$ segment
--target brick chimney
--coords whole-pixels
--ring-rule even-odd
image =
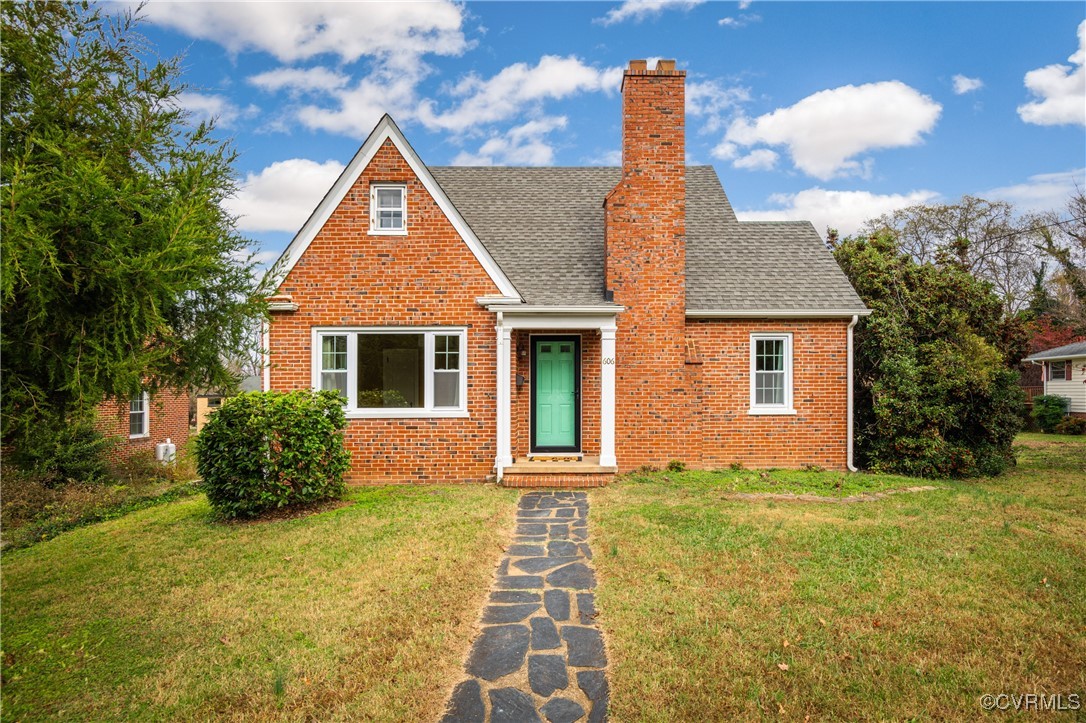
[[[616,443],[621,468],[630,469],[642,464],[661,464],[676,456],[675,442],[685,436],[686,394],[685,379],[685,71],[675,69],[675,60],[661,60],[650,70],[644,60],[632,60],[623,76],[622,178],[605,200],[605,284],[615,302],[626,307],[618,321],[616,380],[618,404],[616,411]]]

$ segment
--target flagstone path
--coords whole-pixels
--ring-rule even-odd
[[[520,497],[515,534],[498,567],[495,581],[481,619],[481,633],[475,640],[465,665],[467,678],[456,686],[449,700],[443,723],[465,722],[518,723],[540,722],[563,723],[585,720],[595,723],[606,720],[609,697],[604,644],[596,618],[594,595],[595,574],[589,563],[593,556],[588,541],[588,502],[585,492],[531,492]]]

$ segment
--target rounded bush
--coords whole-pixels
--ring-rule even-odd
[[[211,415],[196,441],[197,469],[212,507],[221,515],[228,518],[253,516],[265,511],[290,505],[337,497],[344,492],[343,475],[349,467],[350,456],[343,446],[343,430],[346,423],[340,396],[335,392],[302,390],[287,393],[271,392],[250,392],[225,400],[217,412]]]
[[[1056,425],[1054,430],[1057,434],[1070,435],[1081,435],[1086,434],[1086,419],[1082,418],[1068,416]]]
[[[1048,433],[1054,433],[1056,427],[1064,418],[1067,407],[1067,400],[1059,395],[1039,395],[1033,399],[1033,406],[1032,415],[1043,432]]]

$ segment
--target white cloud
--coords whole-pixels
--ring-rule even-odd
[[[1086,125],[1086,20],[1078,26],[1079,49],[1067,59],[1073,67],[1060,64],[1055,64],[1029,71],[1024,78],[1025,87],[1040,100],[1024,104],[1016,109],[1023,122],[1040,125]]]
[[[761,16],[756,14],[742,14],[736,17],[725,17],[718,20],[718,25],[734,29],[742,28],[752,23],[761,21]]]
[[[614,91],[618,89],[622,76],[622,68],[600,69],[587,65],[574,56],[562,57],[548,55],[542,57],[535,66],[519,63],[508,66],[492,77],[485,80],[474,74],[466,76],[451,88],[451,94],[463,98],[455,107],[443,112],[436,111],[436,102],[426,99],[418,106],[418,117],[427,128],[455,131],[464,131],[479,125],[507,120],[521,113],[526,108],[546,100],[561,99],[583,92]]]
[[[461,152],[452,161],[453,165],[548,165],[554,162],[554,148],[546,142],[545,136],[553,131],[566,128],[567,118],[563,116],[540,118],[512,128],[503,134],[493,136],[484,142],[477,153]]]
[[[862,175],[870,172],[870,163],[853,159],[868,150],[916,145],[922,142],[922,135],[933,129],[941,113],[941,105],[914,89],[898,81],[887,81],[856,86],[848,85],[815,93],[793,105],[753,119],[739,118],[730,125],[724,142],[748,147],[758,144],[787,146],[796,167],[810,175],[823,180],[842,175]]]
[[[978,90],[984,86],[983,80],[976,78],[972,78],[959,74],[953,75],[953,89],[955,94],[960,95],[966,94]]]
[[[739,154],[739,147],[735,144],[727,141],[723,141],[711,150],[711,156],[720,160],[727,161],[735,159]]]
[[[701,132],[716,132],[723,126],[729,113],[739,105],[750,100],[750,90],[741,86],[727,87],[716,81],[693,81],[686,85],[686,113],[690,116],[704,119],[704,126]]]
[[[858,232],[865,221],[907,206],[931,202],[938,198],[938,193],[926,190],[913,191],[905,194],[876,194],[865,191],[833,191],[816,187],[793,194],[773,194],[768,200],[777,209],[736,211],[740,221],[810,220],[818,232],[824,236],[827,228],[836,228],[843,237]]]
[[[625,0],[619,6],[608,11],[604,17],[595,19],[595,22],[604,25],[610,25],[628,20],[633,20],[639,22],[649,17],[656,16],[667,10],[675,9],[687,11],[705,2],[707,0]]]
[[[604,151],[591,156],[586,157],[583,161],[586,165],[593,166],[620,166],[622,162],[622,154],[620,149],[614,149],[612,150]],[[688,165],[692,165],[688,160]]]
[[[225,96],[217,94],[204,94],[196,92],[186,91],[177,95],[178,104],[188,113],[188,122],[195,124],[215,119],[220,127],[227,128],[231,127],[238,119],[251,117],[259,113],[259,109],[254,104],[241,109]]]
[[[152,22],[174,28],[189,36],[218,43],[231,52],[258,51],[267,53],[284,62],[293,62],[323,55],[335,55],[345,62],[352,62],[370,54],[385,57],[398,65],[413,64],[424,54],[460,55],[468,46],[461,29],[464,11],[463,6],[447,0],[421,3],[383,2],[348,3],[344,2],[268,3],[256,2],[150,2],[143,11]]]
[[[265,91],[272,92],[287,90],[294,96],[309,93],[331,93],[345,87],[351,79],[346,75],[323,67],[301,68],[281,67],[249,77],[247,82]]]
[[[739,10],[746,10],[752,4],[752,0],[740,0],[738,4]]]
[[[1061,211],[1076,188],[1086,188],[1086,167],[1068,171],[1033,175],[1023,183],[993,189],[977,194],[985,198],[1003,200],[1013,203],[1018,210],[1039,212],[1050,211]]]
[[[746,155],[735,160],[732,165],[737,169],[754,170],[770,170],[775,167],[776,163],[779,158],[779,154],[769,149],[757,149]]]
[[[301,157],[273,163],[258,173],[249,173],[241,183],[238,194],[224,203],[225,209],[239,217],[238,226],[240,230],[253,232],[274,231],[297,232],[345,167],[332,159],[321,164]]]
[[[308,128],[358,137],[363,137],[371,131],[383,114],[388,113],[401,122],[414,118],[417,101],[416,88],[417,80],[411,76],[378,71],[361,79],[354,86],[337,90],[331,94],[335,107],[312,104],[304,105],[296,110],[297,119]]]

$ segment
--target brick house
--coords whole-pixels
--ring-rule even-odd
[[[336,388],[346,397],[352,481],[472,481],[495,477],[508,486],[591,486],[603,484],[615,473],[679,459],[691,467],[851,467],[851,342],[853,325],[867,310],[809,222],[739,223],[712,167],[685,165],[684,73],[667,60],[648,70],[644,61],[632,61],[622,80],[622,167],[616,168],[426,167],[389,116],[383,118],[283,254],[281,283],[270,302],[265,389]]]
[[[98,407],[97,427],[106,436],[118,440],[109,455],[111,462],[119,462],[140,451],[154,453],[156,445],[169,439],[179,448],[187,442],[189,435],[190,398],[188,392],[163,389],[152,395],[146,393],[126,402],[106,401]]]

